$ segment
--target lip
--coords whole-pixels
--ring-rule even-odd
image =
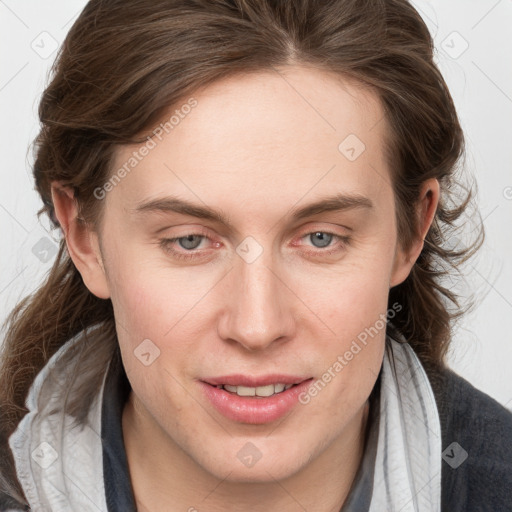
[[[201,379],[205,382],[214,386],[227,384],[228,385],[239,386],[256,387],[279,383],[288,384],[299,384],[310,377],[279,374],[269,374],[262,376],[252,376],[241,374],[232,374],[230,375]]]
[[[300,383],[282,392],[269,397],[242,397],[217,387],[218,384],[239,385],[255,387],[273,383],[279,383],[290,384],[298,382],[297,377],[287,376],[290,382],[286,382],[286,376],[281,375],[260,377],[238,376],[230,376],[232,384],[224,377],[202,381],[198,381],[206,397],[216,410],[230,420],[242,423],[257,424],[263,424],[275,421],[283,416],[297,404],[299,395],[306,390],[312,381],[313,377],[301,381]],[[214,379],[218,383],[213,383]]]

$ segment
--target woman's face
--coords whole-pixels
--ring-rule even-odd
[[[377,377],[383,356],[388,294],[390,287],[404,280],[411,266],[397,246],[393,190],[383,151],[384,112],[375,95],[319,70],[291,66],[277,72],[259,73],[222,80],[203,89],[173,108],[163,123],[175,115],[166,128],[157,129],[151,143],[118,149],[114,169],[120,178],[98,192],[106,206],[101,236],[101,257],[105,270],[105,285],[113,304],[123,362],[133,389],[133,400],[140,417],[162,441],[163,451],[172,446],[218,479],[262,481],[289,477],[330,448],[359,436],[363,409]],[[237,396],[282,391],[267,384],[301,383],[299,393],[293,388],[266,398]],[[220,389],[215,385],[239,383],[243,388]]]

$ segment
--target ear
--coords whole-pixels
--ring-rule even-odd
[[[78,207],[72,190],[58,182],[54,181],[51,185],[52,200],[54,205],[56,216],[59,222],[65,238],[69,254],[89,291],[99,298],[106,299],[110,297],[110,293],[100,249],[97,233],[92,230],[87,224],[78,220]]]
[[[407,251],[403,250],[399,242],[397,242],[392,272],[389,287],[391,288],[405,281],[422,250],[424,245],[424,240],[433,221],[439,200],[440,194],[440,187],[437,179],[432,178],[425,181],[421,187],[418,202],[418,219],[419,233]]]

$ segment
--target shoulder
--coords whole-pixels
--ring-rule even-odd
[[[478,389],[451,369],[426,370],[435,395],[441,423],[443,456],[442,467],[442,510],[457,511],[512,511],[512,413],[491,397]]]

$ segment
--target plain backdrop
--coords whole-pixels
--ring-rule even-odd
[[[474,292],[477,305],[458,325],[449,357],[451,367],[475,386],[512,409],[512,337],[508,323],[512,318],[512,61],[512,0],[418,0],[413,3],[423,17],[435,39],[437,63],[452,93],[466,137],[467,148],[466,173],[478,183],[478,201],[487,236],[484,247],[467,268],[467,284],[461,288],[463,293]],[[34,189],[31,171],[32,157],[29,146],[38,132],[37,109],[39,99],[58,47],[86,2],[82,0],[55,0],[51,2],[0,0],[0,128],[1,132],[0,203],[0,321],[4,320],[18,300],[36,288],[50,268],[56,253],[59,234],[50,230],[47,218],[38,219],[36,213],[42,205]]]

